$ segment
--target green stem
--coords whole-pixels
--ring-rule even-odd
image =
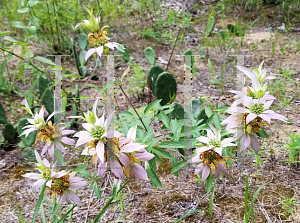
[[[66,144],[61,141],[59,141],[62,145],[69,148],[70,149],[76,150],[82,152],[82,150],[78,149],[75,148]]]
[[[142,119],[139,115],[135,108],[131,102],[129,98],[123,89],[121,85],[121,83],[115,82],[120,88],[122,92],[125,96],[128,101],[133,109],[137,115],[139,119],[143,125],[147,133],[147,131],[148,131]],[[109,65],[108,61],[107,56],[105,56],[108,66],[111,70],[112,74],[113,72],[110,66]]]

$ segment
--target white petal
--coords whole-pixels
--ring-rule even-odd
[[[96,49],[94,48],[92,48],[88,50],[85,56],[85,61],[87,61],[89,57],[95,53],[96,51]]]

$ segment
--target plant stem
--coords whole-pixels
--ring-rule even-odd
[[[132,108],[133,108],[139,119],[143,125],[147,133],[147,131],[148,131],[143,121],[142,122],[142,118],[141,118],[136,110],[132,104],[126,93],[124,91],[120,83],[119,86],[121,90],[129,102]]]
[[[62,145],[71,149],[76,150],[82,152],[82,150],[78,149],[75,148],[64,143],[60,141],[59,141]]]
[[[174,43],[170,57],[167,65],[166,72],[168,71],[168,66],[169,68],[170,61],[172,57],[176,44],[181,30],[181,27],[178,32]]]

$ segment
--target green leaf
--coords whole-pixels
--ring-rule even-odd
[[[214,109],[214,112],[227,112],[225,111],[229,108],[227,106],[224,106]]]
[[[55,63],[54,63],[50,60],[46,58],[39,56],[37,56],[32,59],[36,60],[41,61],[41,62],[46,63],[50,65],[55,65]]]
[[[29,12],[29,8],[25,7],[26,8],[19,8],[17,11],[20,13],[24,13]]]
[[[32,7],[40,2],[37,0],[29,0],[28,3],[30,7]]]
[[[161,107],[160,102],[162,99],[158,99],[160,100],[157,100],[151,103],[146,107],[144,111],[144,115],[146,115],[150,110],[154,109],[156,110],[160,108]]]
[[[65,165],[63,164],[64,162],[63,161],[63,157],[62,153],[59,149],[55,149],[54,152],[55,158],[59,161],[61,165]]]
[[[215,20],[213,16],[212,17],[213,12],[214,11],[212,11],[209,16],[207,24],[207,32],[206,37],[208,37],[210,35],[214,28],[215,24]]]
[[[47,79],[44,79],[42,75],[38,77],[38,88],[41,100],[42,100],[49,114],[52,114],[54,111],[54,93],[51,86],[50,81],[47,77]]]
[[[205,113],[207,117],[210,117],[213,113],[210,108],[206,107],[205,108]]]
[[[117,50],[118,48],[119,53],[122,55],[122,59],[126,62],[129,62],[130,60],[130,53],[129,49],[127,45],[123,44],[123,45],[125,49],[126,50],[122,49],[118,44]]]
[[[215,175],[211,174],[207,177],[206,184],[207,192],[208,194],[211,189],[213,182],[213,176]]]
[[[178,142],[171,140],[172,141],[167,141],[161,142],[158,146],[161,148],[185,148],[185,146],[183,141],[179,142]]]
[[[177,159],[175,155],[173,155],[172,158],[172,166],[174,166],[178,163]],[[174,175],[178,177],[178,171],[177,171],[173,173],[175,174]]]
[[[87,86],[92,87],[98,89],[96,90],[102,91],[102,89],[97,86],[93,84],[86,84],[82,87]]]
[[[221,130],[220,118],[218,114],[219,113],[215,113],[213,117],[215,126],[217,130]]]
[[[256,134],[262,138],[268,138],[268,135],[263,128],[260,128],[260,131]]]
[[[18,79],[20,80],[22,77],[24,69],[24,63],[21,67],[20,71],[19,72]]]
[[[79,167],[78,167],[74,169],[74,172],[77,172],[83,175],[84,177],[88,178],[92,178],[89,173],[86,169],[87,165]]]
[[[155,187],[156,189],[156,186],[163,188],[163,187],[157,175],[156,176],[156,172],[151,168],[150,164],[146,161],[145,162],[145,169],[147,173],[148,176]]]
[[[0,32],[0,36],[12,33],[15,33],[15,31],[2,31],[4,32]]]
[[[178,163],[174,166],[173,166],[170,174],[172,174],[176,172],[182,168],[189,163],[186,163],[188,162],[182,161]]]
[[[170,127],[171,131],[174,135],[174,139],[175,137],[174,141],[179,141],[181,131],[182,127],[184,124],[184,120],[176,120],[172,119],[170,122]]]
[[[32,15],[31,15],[29,19],[30,25],[34,25],[37,29],[39,26],[39,19],[36,17]]]
[[[41,204],[44,196],[44,192],[46,188],[46,183],[42,186],[39,197],[37,204],[35,208],[35,211],[34,211],[32,223],[35,223],[35,220]]]
[[[19,21],[13,21],[12,24],[13,27],[20,28],[27,28],[24,24],[23,22]]]
[[[95,183],[94,188],[95,195],[96,195],[99,200],[101,200],[101,193],[99,187],[97,183]]]
[[[116,45],[118,46],[116,47],[119,52],[124,53],[125,53],[125,51],[120,45]]]
[[[22,158],[23,158],[28,162],[35,162],[36,158],[35,156],[34,149],[30,147],[26,147],[22,149],[22,154],[21,152]]]
[[[168,159],[172,159],[172,156],[166,151],[158,148],[154,148],[153,151],[155,153],[163,157]]]
[[[3,39],[8,41],[11,42],[16,42],[14,43],[20,42],[16,40],[9,36],[5,36]]]
[[[2,63],[0,71],[0,84],[2,81],[5,69],[7,64],[7,60],[6,60]]]
[[[127,111],[125,111],[121,113],[120,112],[119,116],[128,117],[134,117],[134,116],[131,112]]]
[[[168,116],[163,112],[165,111],[160,111],[158,115],[158,116],[166,127],[169,128],[170,128],[170,122]]]

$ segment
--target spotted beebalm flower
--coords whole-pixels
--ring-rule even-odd
[[[60,200],[63,199],[68,203],[71,203],[71,201],[76,204],[80,206],[80,199],[78,195],[74,192],[72,190],[82,189],[87,183],[88,182],[84,181],[81,177],[75,177],[76,173],[72,172],[74,173],[67,173],[63,176],[54,178],[51,185],[46,189],[46,193],[47,193],[53,196],[56,195],[58,196],[58,201],[62,201]]]
[[[83,23],[80,23],[75,26],[76,29],[80,25],[88,28],[92,31],[88,35],[88,41],[92,47],[92,48],[88,50],[85,56],[85,61],[87,61],[90,56],[96,53],[101,57],[104,52],[105,56],[107,54],[109,49],[115,50],[114,49],[114,48],[119,47],[120,50],[125,50],[124,46],[118,43],[114,42],[106,42],[110,39],[107,37],[107,33],[104,29],[110,26],[105,26],[100,29],[99,28],[100,17],[95,18],[93,15],[92,10],[90,12],[88,9],[88,11],[90,15],[91,16],[89,20],[83,20]]]
[[[81,145],[86,144],[86,146],[90,146],[93,148],[95,148],[97,156],[102,163],[104,162],[105,145],[107,141],[107,138],[112,138],[120,136],[122,134],[116,131],[112,130],[108,130],[109,125],[114,114],[115,113],[112,113],[108,116],[106,120],[104,120],[104,115],[100,118],[97,117],[96,113],[96,109],[98,101],[98,99],[97,99],[93,107],[93,112],[89,112],[85,114],[85,117],[79,116],[71,116],[67,118],[80,118],[85,120],[89,123],[86,123],[82,124],[82,125],[86,131],[81,131],[75,134],[74,137],[78,137],[78,140],[75,146],[76,147],[80,146]]]
[[[277,78],[276,77],[271,75],[267,77],[266,74],[266,70],[262,68],[264,61],[263,61],[258,68],[253,67],[253,70],[250,70],[246,68],[241,66],[237,66],[237,70],[238,69],[244,73],[245,75],[251,79],[253,78],[253,73],[257,78],[260,83],[261,83],[266,80],[273,79]]]
[[[89,57],[95,53],[96,51],[99,56],[100,57],[101,57],[103,52],[104,52],[106,46],[107,47],[110,49],[115,50],[113,49],[119,46],[124,50],[125,48],[124,46],[118,43],[114,42],[109,42],[107,43],[106,43],[96,48],[92,48],[88,50],[85,56],[85,61],[87,61]]]
[[[33,114],[27,102],[26,97],[25,100],[25,107],[20,107],[22,108],[29,112],[32,115],[33,119],[27,119],[28,121],[31,125],[27,125],[23,127],[23,129],[27,129],[19,136],[24,135],[27,137],[29,133],[39,130],[45,127],[46,123],[50,120],[52,116],[56,114],[56,112],[53,112],[47,119],[45,123],[44,116],[44,107],[41,108],[39,112],[34,115]]]
[[[266,96],[262,97],[264,98],[259,99],[245,98],[244,103],[243,103],[247,108],[244,109],[244,112],[248,114],[246,118],[246,124],[247,124],[256,118],[259,117],[264,120],[268,123],[270,124],[271,119],[278,119],[284,121],[285,121],[288,119],[283,116],[274,112],[275,111],[269,110],[268,110],[272,103],[273,103],[273,99],[272,101],[266,101]]]
[[[151,159],[155,156],[153,154],[149,153],[144,149],[148,145],[143,145],[139,143],[134,142],[136,137],[136,128],[130,128],[127,135],[127,138],[123,137],[116,137],[113,139],[114,145],[113,151],[106,151],[105,156],[105,162],[99,162],[98,169],[98,173],[101,178],[108,168],[108,163],[111,170],[117,178],[123,180],[124,178],[124,174],[131,179],[137,177],[137,178],[147,180],[147,174],[145,170],[141,165],[141,161],[146,161]],[[85,155],[93,155],[93,160],[97,160],[97,156],[94,146],[93,148],[89,147],[84,150],[83,153]],[[109,157],[110,153],[112,156],[111,158]]]
[[[22,176],[28,178],[38,180],[33,184],[33,188],[38,188],[44,184],[47,181],[46,186],[50,187],[52,183],[52,179],[54,178],[58,178],[63,176],[68,173],[64,171],[57,172],[54,170],[55,164],[50,165],[49,161],[45,158],[42,160],[38,152],[35,149],[35,153],[36,159],[38,163],[36,163],[36,169],[41,173],[27,173]]]
[[[90,19],[88,20],[83,20],[83,22],[82,23],[78,23],[75,27],[75,29],[80,26],[80,25],[88,28],[93,32],[95,32],[99,30],[99,27],[100,17],[94,17],[92,9],[91,10],[90,12],[88,9],[86,9],[90,15]]]
[[[75,142],[74,140],[67,137],[64,135],[68,135],[76,132],[73,130],[65,130],[64,127],[58,126],[62,123],[57,123],[57,124],[53,126],[51,121],[49,121],[47,125],[42,129],[40,131],[36,140],[37,141],[38,139],[46,143],[42,150],[42,156],[47,150],[52,159],[53,157],[54,159],[54,150],[55,148],[59,149],[63,153],[65,153],[65,147],[60,143],[62,142],[68,145],[73,146]]]
[[[197,138],[196,139],[201,142],[207,144],[207,145],[200,148],[199,150],[201,151],[204,149],[210,149],[214,148],[214,150],[220,154],[222,154],[222,149],[226,147],[232,146],[236,146],[236,144],[231,143],[236,140],[234,137],[227,138],[221,141],[221,131],[219,130],[217,131],[210,123],[209,125],[211,129],[212,130],[206,130],[207,132],[207,137],[201,136]],[[199,152],[198,150],[197,152]]]
[[[206,180],[210,173],[214,174],[214,178],[219,176],[221,172],[226,172],[226,164],[224,160],[224,159],[228,159],[230,162],[230,158],[226,156],[222,156],[222,150],[217,151],[208,147],[201,147],[197,150],[197,154],[188,162],[192,163],[196,163],[198,164],[195,169],[195,174],[199,174],[202,173],[202,181]]]

